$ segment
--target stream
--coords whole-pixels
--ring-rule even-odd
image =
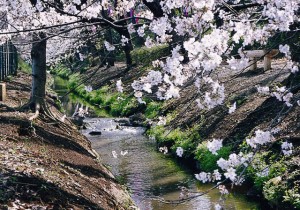
[[[120,119],[110,118],[103,118],[95,116],[86,119],[85,120],[89,127],[81,132],[92,142],[92,146],[100,155],[102,163],[108,166],[119,182],[127,186],[132,198],[138,207],[142,210],[213,210],[216,204],[220,204],[224,209],[237,210],[248,210],[262,209],[258,203],[249,201],[245,195],[237,192],[233,192],[224,200],[220,198],[219,189],[211,190],[209,193],[182,204],[177,205],[165,204],[157,199],[175,200],[178,199],[182,188],[186,188],[193,192],[200,193],[205,191],[214,185],[208,184],[203,184],[196,181],[193,173],[179,161],[170,155],[158,152],[155,141],[143,136],[145,129],[141,127],[135,127],[119,126],[117,121]],[[77,103],[84,103],[76,97],[64,97],[61,101],[68,117],[72,114]],[[62,95],[67,91],[65,86],[66,82],[62,82],[60,78],[55,77],[55,84],[53,87],[58,94]],[[101,135],[97,136],[88,135],[92,131],[101,131]],[[101,113],[101,110],[96,110],[95,113]]]

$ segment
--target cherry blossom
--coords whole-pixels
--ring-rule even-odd
[[[287,156],[291,155],[293,151],[292,148],[293,150],[293,145],[292,143],[284,142],[283,142],[281,146],[283,154],[286,156]]]
[[[259,145],[263,145],[272,141],[274,138],[271,133],[270,131],[266,131],[258,130],[256,131],[255,132],[255,136],[251,138],[247,138],[246,141],[249,146],[253,148],[256,148],[258,144]]]
[[[234,103],[229,109],[228,113],[231,114],[234,112],[235,112],[236,108],[236,102],[234,102]]]
[[[182,157],[183,153],[183,148],[181,147],[177,147],[176,152],[177,156]]]
[[[213,152],[211,153],[215,155],[219,154],[217,152],[222,146],[222,141],[224,140],[220,139],[213,139],[213,141],[208,141],[207,146],[208,150],[211,152]]]
[[[108,42],[106,41],[104,41],[104,44],[106,48],[108,51],[112,51],[115,50],[115,46],[114,46]]]
[[[122,81],[120,80],[119,79],[116,83],[116,87],[118,92],[122,93],[123,92]]]
[[[89,86],[85,86],[85,89],[87,92],[91,92],[93,90],[92,86],[88,85]]]

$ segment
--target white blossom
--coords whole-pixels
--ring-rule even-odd
[[[223,158],[221,158],[217,161],[217,164],[222,170],[226,170],[230,165],[230,163]]]
[[[176,152],[177,156],[182,157],[183,153],[183,148],[181,147],[177,147]]]
[[[198,173],[200,174],[195,174],[196,179],[202,182],[203,183],[204,183],[208,182],[210,178],[209,179],[208,173],[202,172]]]
[[[120,80],[119,79],[116,83],[116,87],[118,92],[122,93],[123,92],[122,81]]]
[[[217,168],[215,171],[214,169],[213,176],[213,181],[217,181],[222,179],[220,178],[222,177]]]
[[[229,194],[228,190],[227,190],[225,185],[219,185],[218,188],[221,194],[224,195]]]
[[[236,179],[236,175],[237,177],[236,171],[237,170],[231,167],[227,169],[226,173],[224,173],[224,175],[227,179],[228,177],[233,183]]]
[[[208,141],[207,146],[208,150],[211,152],[213,152],[211,153],[215,155],[219,154],[217,152],[222,146],[222,141],[224,140],[220,139],[213,139],[212,141]]]
[[[264,94],[265,95],[269,95],[270,94],[270,90],[268,86],[257,86],[257,89],[258,93]]]
[[[272,141],[273,139],[273,137],[270,131],[265,131],[265,132],[261,130],[257,130],[256,132],[255,130],[255,136],[251,138],[247,138],[246,140],[247,144],[253,148],[256,148],[258,144],[259,145],[263,145],[268,143]]]
[[[164,147],[160,147],[159,150],[161,152],[165,154],[169,153],[168,152],[168,149],[165,145]]]
[[[291,155],[293,151],[292,148],[293,150],[293,145],[292,143],[284,142],[283,142],[281,146],[283,154],[286,156],[287,156]]]
[[[91,92],[93,89],[91,85],[87,85],[89,86],[85,86],[84,88],[87,92]]]
[[[123,46],[127,45],[125,44],[128,43],[129,39],[122,35],[121,38],[121,45]]]
[[[104,41],[104,44],[106,48],[108,51],[112,51],[115,50],[115,46],[114,46],[108,42],[106,41]]]
[[[234,112],[235,112],[236,108],[236,102],[234,102],[234,103],[229,109],[228,113],[231,114]]]

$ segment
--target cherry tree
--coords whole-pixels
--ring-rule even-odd
[[[180,97],[180,91],[186,82],[193,80],[200,96],[196,101],[200,109],[209,110],[224,103],[225,97],[225,86],[209,75],[221,67],[222,61],[226,60],[229,65],[228,71],[242,72],[252,64],[244,51],[251,46],[258,45],[265,49],[271,38],[280,34],[285,34],[285,39],[275,42],[267,51],[276,48],[286,57],[286,64],[284,68],[290,71],[292,79],[299,74],[299,64],[289,41],[294,37],[299,40],[300,3],[296,0],[276,0],[268,1],[260,0],[236,1],[210,0],[167,0],[163,1],[153,0],[144,0],[143,2],[153,14],[153,20],[145,23],[137,29],[138,36],[145,37],[145,46],[149,48],[163,44],[167,44],[172,47],[171,55],[167,58],[153,61],[153,68],[148,74],[133,82],[132,87],[139,102],[145,103],[142,98],[145,93],[156,94],[158,99],[163,100]],[[194,177],[203,182],[221,181],[222,175],[226,179],[218,184],[220,191],[224,193],[229,192],[221,185],[227,180],[238,186],[245,180],[243,176],[246,168],[254,161],[256,155],[266,146],[276,142],[274,124],[265,130],[256,130],[252,137],[246,138],[247,151],[231,154],[227,160],[220,158],[217,163],[222,172],[216,170],[212,173],[201,172]],[[299,84],[288,87],[257,87],[257,91],[277,98],[279,103],[283,102],[286,107],[299,106],[299,97],[294,97],[293,92],[299,91]],[[222,146],[222,139],[214,139],[207,143],[207,149],[215,155]],[[293,151],[293,144],[284,141],[281,146],[283,155],[291,155]],[[235,102],[228,110],[230,115],[237,109]],[[175,152],[181,157],[184,152],[179,146]],[[237,49],[238,57],[232,55],[232,51]],[[117,82],[118,89],[122,89],[121,82]],[[167,147],[160,150],[165,152]]]
[[[33,66],[37,71],[45,71],[45,62],[34,62],[34,60],[45,60],[44,54],[46,47],[46,39],[53,36],[89,26],[111,27],[121,35],[121,43],[110,43],[108,39],[103,43],[108,51],[114,51],[118,45],[123,46],[126,53],[127,65],[131,65],[130,51],[132,50],[131,34],[136,34],[145,40],[145,46],[149,48],[165,44],[170,46],[170,57],[153,61],[153,69],[146,75],[136,80],[132,84],[133,91],[139,102],[144,103],[143,94],[148,93],[156,94],[158,100],[166,100],[180,97],[180,90],[187,81],[194,81],[200,97],[195,101],[201,109],[208,110],[220,105],[225,101],[225,87],[217,79],[210,77],[221,65],[225,59],[229,65],[228,71],[242,72],[250,65],[249,58],[245,55],[244,50],[255,45],[266,46],[269,39],[279,34],[287,34],[287,38],[275,43],[269,50],[276,47],[287,59],[285,67],[291,71],[291,77],[299,73],[299,65],[296,61],[290,46],[288,40],[295,36],[299,37],[300,7],[298,0],[141,0],[101,0],[96,1],[88,0],[65,0],[57,1],[46,0],[26,1],[12,0],[10,1],[0,1],[1,10],[7,14],[8,29],[4,29],[1,38],[9,38],[14,34],[21,36],[30,34],[33,42],[33,48],[32,52]],[[243,181],[243,170],[239,169],[248,166],[261,147],[275,141],[272,132],[268,130],[257,130],[252,137],[245,139],[249,149],[246,153],[231,154],[228,160],[219,159],[217,163],[225,178],[235,184],[239,184]],[[276,87],[272,90],[268,87],[258,87],[259,92],[275,97],[289,107],[298,105],[299,99],[293,97],[292,87]],[[204,182],[211,181],[219,181],[221,177],[219,170],[210,174],[203,172],[197,173],[196,178]],[[215,139],[208,143],[208,149],[215,155],[222,146],[222,139]],[[75,47],[73,42],[69,42],[68,46],[59,51],[51,50],[53,59]],[[283,154],[290,154],[293,146],[287,142],[282,144]],[[40,89],[39,94],[31,98],[37,107],[41,102],[36,103],[37,98],[44,98],[44,89]],[[141,14],[137,16],[128,15],[132,10],[138,8]],[[44,86],[44,74],[42,79],[33,85]],[[232,114],[236,108],[235,102],[228,111]],[[179,147],[177,152],[181,157],[184,151]],[[141,20],[137,24],[131,21],[137,17]],[[121,81],[117,83],[119,90],[122,90]],[[238,51],[238,56],[231,55],[234,50]],[[82,30],[78,30],[77,35],[81,36]],[[33,81],[37,75],[33,72]],[[33,96],[36,92],[34,86]],[[239,176],[237,170],[242,172]],[[225,192],[224,188],[219,188]]]
[[[40,111],[52,118],[52,115],[47,108],[45,102],[46,64],[57,61],[63,56],[77,50],[87,41],[93,38],[96,33],[104,27],[112,27],[124,37],[124,50],[127,56],[127,64],[131,65],[130,51],[132,47],[130,39],[128,32],[122,21],[117,21],[108,16],[108,9],[105,2],[81,1],[26,1],[0,1],[2,15],[2,20],[7,27],[2,27],[0,39],[3,43],[6,39],[11,39],[18,47],[22,57],[31,60],[32,66],[32,89],[30,101],[24,108],[28,107],[35,111],[35,115],[30,118],[33,119],[38,116]],[[47,52],[47,41],[49,50]]]

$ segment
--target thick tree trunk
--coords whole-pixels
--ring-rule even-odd
[[[46,84],[46,43],[47,43],[45,34],[41,32],[42,33],[34,34],[33,37],[33,42],[31,51],[32,67],[32,89],[31,96],[29,104],[30,108],[35,111],[38,112],[45,106]]]
[[[160,2],[162,1],[158,0],[154,0],[153,2],[148,2],[147,0],[143,0],[143,3],[150,9],[156,19],[157,18],[161,17],[165,14],[164,13],[161,7]]]

